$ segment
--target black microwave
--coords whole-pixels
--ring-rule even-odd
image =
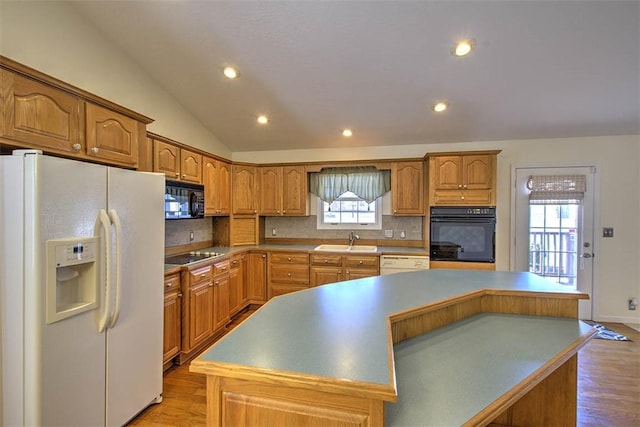
[[[167,181],[165,191],[165,219],[183,219],[200,218],[204,217],[204,186],[202,185],[173,181]]]

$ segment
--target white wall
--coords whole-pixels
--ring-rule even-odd
[[[68,5],[45,2],[20,2],[0,1],[0,54],[10,58],[155,119],[148,130],[234,160],[252,162],[259,157],[265,164],[286,161],[327,161],[384,158],[421,157],[428,152],[461,150],[503,149],[498,158],[498,218],[497,269],[509,269],[511,165],[516,164],[545,163],[550,164],[599,163],[600,201],[598,212],[597,237],[602,226],[614,227],[616,232],[613,239],[598,238],[594,245],[597,266],[594,283],[599,296],[596,312],[602,321],[622,321],[640,323],[640,311],[627,311],[627,299],[633,296],[640,298],[640,175],[640,136],[481,142],[473,143],[409,145],[399,146],[236,153],[224,145],[183,108],[161,87],[151,80],[133,61],[87,24]]]
[[[0,54],[28,66],[156,120],[146,128],[150,131],[227,158],[231,158],[231,150],[223,144],[161,87],[148,77],[137,64],[81,18],[68,4],[36,1],[1,1],[0,2]]]

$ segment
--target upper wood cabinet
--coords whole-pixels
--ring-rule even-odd
[[[229,215],[231,211],[230,195],[231,177],[231,164],[212,158],[203,157],[203,183],[205,187],[205,215]]]
[[[258,168],[254,166],[238,165],[232,165],[232,210],[233,214],[243,214],[254,215],[258,213],[257,198]]]
[[[1,65],[10,69],[0,69],[1,88],[0,129],[0,139],[11,146],[39,149],[45,152],[75,159],[109,164],[136,169],[139,165],[139,141],[145,141],[146,125],[150,119],[53,78],[18,64],[6,58],[0,57]]]
[[[392,200],[392,213],[395,215],[424,215],[425,210],[424,191],[424,161],[408,161],[406,162],[393,162],[392,167],[391,182],[392,188],[391,192]]]
[[[90,103],[86,103],[86,154],[90,157],[107,161],[112,164],[134,167],[138,166],[138,143],[141,138],[145,138],[146,126],[133,119],[118,113]]]
[[[260,214],[273,216],[284,215],[295,216],[293,215],[301,216],[308,215],[308,202],[307,198],[308,190],[308,180],[305,166],[292,166],[278,167],[264,166],[260,168]]]
[[[184,181],[198,184],[202,184],[202,155],[166,142],[155,140],[153,150],[154,152],[153,171],[164,173],[168,179]]]
[[[83,103],[79,97],[38,82],[4,70],[0,70],[0,75],[2,79],[3,115],[2,136],[12,140],[45,150],[50,150],[56,153],[83,153],[83,121],[81,120]]]
[[[431,205],[462,205],[495,206],[496,202],[495,186],[496,182],[496,162],[498,151],[488,152],[450,153],[444,155],[429,155],[429,201]]]

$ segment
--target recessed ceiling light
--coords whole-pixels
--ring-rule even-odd
[[[352,130],[347,128],[342,131],[342,135],[345,137],[351,137],[353,135],[353,131]]]
[[[239,72],[234,68],[229,66],[224,68],[223,73],[227,78],[232,79],[239,77]]]
[[[436,112],[442,112],[446,110],[448,106],[448,104],[444,102],[439,102],[434,105],[433,110]]]
[[[453,52],[455,56],[464,56],[468,55],[471,51],[473,47],[473,42],[470,40],[462,40],[455,45]]]
[[[268,117],[264,115],[261,115],[257,117],[257,122],[261,124],[267,124],[269,121]]]

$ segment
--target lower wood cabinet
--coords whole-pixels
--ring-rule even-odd
[[[229,277],[230,261],[227,259],[214,264],[213,291],[214,306],[213,315],[213,321],[214,333],[226,327],[230,320],[229,291],[230,280]]]
[[[379,255],[343,255],[331,253],[312,253],[310,256],[311,267],[310,268],[310,286],[314,287],[330,283],[379,275]]]
[[[268,288],[268,297],[271,298],[288,293],[309,288],[309,253],[301,251],[294,252],[271,252],[269,255],[269,262],[268,269],[269,273]]]
[[[231,257],[230,261],[229,280],[229,306],[230,316],[234,315],[245,308],[248,304],[248,285],[246,279],[245,281],[248,254],[242,254]]]
[[[182,310],[181,306],[182,296],[180,277],[180,273],[175,273],[165,277],[164,284],[164,310],[163,333],[163,365],[165,370],[173,364],[173,359],[177,356],[181,349],[181,318]]]

